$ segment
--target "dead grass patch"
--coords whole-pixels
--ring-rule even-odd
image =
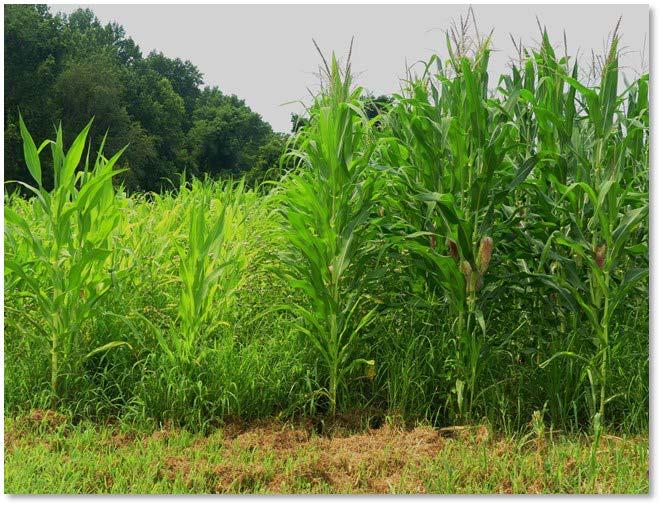
[[[231,422],[206,435],[193,435],[169,425],[145,435],[105,427],[98,429],[100,450],[90,452],[115,454],[120,463],[137,455],[148,455],[156,482],[173,484],[165,489],[179,490],[182,484],[192,492],[221,493],[421,493],[442,491],[510,493],[566,492],[584,490],[582,481],[591,444],[580,439],[570,440],[560,438],[523,445],[517,438],[494,436],[486,426],[457,427],[437,429],[427,426],[407,427],[403,425],[387,423],[377,428],[358,432],[338,426],[321,434],[315,421],[286,422],[275,420],[262,420],[248,424],[240,421]],[[10,421],[5,435],[6,455],[37,446],[45,446],[46,450],[62,450],[61,462],[71,463],[71,449],[89,453],[89,441],[95,437],[87,433],[83,447],[75,442],[75,427],[67,426],[67,430],[44,432],[42,428],[60,428],[67,420],[57,414],[42,411]],[[616,453],[634,463],[640,459],[641,445],[646,436],[629,439],[608,439],[600,444],[598,462],[611,467]],[[108,491],[122,472],[114,470],[94,471],[87,487],[91,490]],[[619,486],[603,477],[594,488],[608,491]],[[638,478],[646,473],[645,468],[634,472]]]

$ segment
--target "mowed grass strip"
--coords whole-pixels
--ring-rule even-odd
[[[483,426],[444,430],[424,426],[405,428],[389,424],[367,431],[334,430],[331,437],[317,434],[313,422],[289,423],[272,420],[243,424],[228,424],[206,435],[196,434],[180,429],[140,430],[119,425],[70,424],[65,418],[47,410],[5,420],[5,492],[9,494],[58,493],[181,493],[201,494],[222,493],[425,493],[448,494],[475,493],[597,493],[644,494],[649,492],[648,458],[648,437],[644,435],[624,438],[604,436],[597,451],[595,466],[590,466],[591,440],[582,436],[537,436],[505,437],[493,434]]]

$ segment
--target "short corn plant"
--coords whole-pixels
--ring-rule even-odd
[[[229,325],[224,319],[230,306],[230,302],[241,281],[248,257],[242,250],[244,246],[239,240],[243,228],[241,208],[244,186],[242,180],[237,184],[229,182],[223,185],[219,195],[213,195],[212,186],[207,182],[194,181],[191,191],[183,184],[179,199],[185,200],[188,211],[188,231],[186,247],[176,246],[179,257],[179,275],[182,286],[178,309],[179,328],[171,333],[171,340],[167,341],[160,337],[161,347],[171,362],[184,365],[199,364],[205,353],[211,349],[205,341],[219,327]]]
[[[343,71],[334,56],[330,67],[325,64],[326,86],[312,108],[309,125],[300,131],[287,158],[295,160],[300,168],[284,179],[281,211],[287,225],[284,233],[290,247],[283,257],[286,270],[283,274],[292,286],[305,297],[306,304],[291,303],[286,308],[299,318],[298,329],[319,356],[328,374],[328,384],[321,392],[329,400],[329,413],[334,415],[339,403],[339,393],[347,384],[347,380],[354,368],[369,361],[356,357],[355,346],[361,332],[374,316],[374,309],[362,313],[366,291],[365,264],[362,260],[370,237],[369,216],[373,203],[373,182],[369,174],[369,162],[372,151],[368,122],[359,100],[361,88],[352,88],[349,64]]]
[[[32,319],[32,324],[50,345],[51,386],[53,405],[58,403],[61,377],[65,368],[71,368],[83,358],[128,343],[119,341],[110,342],[94,350],[84,350],[85,344],[80,328],[91,316],[96,303],[112,286],[113,235],[120,218],[112,181],[113,176],[122,171],[114,168],[123,150],[107,160],[101,153],[103,144],[91,168],[89,162],[89,149],[82,169],[78,171],[91,123],[85,127],[65,154],[61,127],[56,130],[56,141],[46,140],[37,148],[21,117],[20,126],[26,165],[35,183],[18,182],[33,194],[32,207],[41,228],[36,231],[22,216],[5,206],[6,235],[18,237],[27,248],[20,250],[21,255],[9,255],[5,260],[5,276],[19,278],[23,283],[25,297],[34,301],[39,311],[38,318]],[[52,191],[45,190],[42,183],[41,151],[50,146],[53,161],[54,187]]]

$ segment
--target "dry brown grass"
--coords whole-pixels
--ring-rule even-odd
[[[72,424],[64,434],[61,427],[67,421],[56,414],[37,412],[10,421],[6,436],[7,470],[10,476],[22,456],[40,446],[47,467],[52,461],[65,464],[83,475],[89,470],[87,492],[141,492],[140,486],[133,489],[132,481],[148,481],[148,491],[212,493],[428,493],[477,493],[622,492],[631,484],[648,484],[647,445],[645,438],[604,438],[598,449],[597,482],[590,483],[587,466],[591,442],[584,438],[551,437],[522,442],[517,439],[495,435],[485,426],[457,427],[438,429],[428,426],[410,427],[394,424],[384,424],[376,429],[360,431],[338,425],[327,426],[330,430],[320,436],[313,421],[287,422],[268,420],[250,423],[234,421],[206,435],[197,435],[169,426],[145,435],[112,427],[92,427],[78,433]],[[84,462],[85,453],[89,454],[89,462]]]

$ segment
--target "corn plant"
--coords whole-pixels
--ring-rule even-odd
[[[581,311],[588,322],[590,348],[561,352],[548,360],[544,365],[561,356],[574,356],[585,364],[585,376],[590,382],[594,417],[599,425],[604,421],[605,406],[612,398],[608,396],[609,365],[615,347],[612,325],[614,312],[627,295],[647,274],[647,267],[632,262],[633,254],[641,248],[631,244],[632,235],[638,235],[637,241],[645,241],[644,221],[647,215],[646,193],[639,185],[635,175],[645,169],[645,165],[633,168],[630,157],[634,153],[642,154],[647,148],[647,98],[647,79],[642,78],[622,94],[618,94],[618,38],[615,31],[603,66],[599,85],[594,88],[586,87],[570,76],[562,76],[569,86],[577,92],[584,116],[579,126],[582,136],[574,150],[578,169],[573,180],[566,185],[555,178],[549,179],[557,191],[556,208],[560,211],[559,228],[552,232],[541,260],[541,267],[547,262],[556,262],[557,272],[546,276],[545,280],[564,296],[564,300]],[[625,96],[630,98],[629,107],[625,110]]]
[[[91,351],[78,351],[85,346],[81,328],[91,315],[97,302],[112,287],[113,271],[113,235],[120,218],[112,182],[113,176],[121,172],[114,167],[124,150],[107,159],[102,155],[103,143],[91,168],[89,164],[89,149],[82,171],[78,171],[91,123],[86,126],[65,153],[61,128],[57,128],[55,141],[46,140],[37,148],[21,117],[20,127],[26,164],[36,186],[23,182],[18,182],[33,194],[32,204],[34,215],[40,226],[38,231],[10,207],[4,208],[8,235],[19,239],[25,246],[25,250],[17,250],[5,259],[5,275],[18,277],[24,284],[24,295],[35,302],[40,316],[31,323],[50,344],[51,387],[53,404],[57,403],[63,367],[72,367],[79,359],[127,343],[116,340]],[[51,149],[54,175],[54,189],[48,192],[42,184],[41,152],[49,145]]]
[[[615,35],[597,73],[586,80],[577,61],[553,45],[545,29],[536,47],[518,49],[518,58],[497,81],[487,81],[491,39],[469,36],[469,16],[446,35],[447,56],[435,56],[410,68],[388,109],[376,111],[353,83],[349,66],[323,60],[322,89],[290,142],[275,182],[263,182],[258,193],[240,183],[182,178],[170,191],[125,196],[111,185],[120,153],[109,160],[86,149],[89,125],[65,152],[61,130],[38,147],[19,120],[30,181],[5,199],[5,290],[8,408],[72,401],[75,413],[116,414],[185,422],[199,429],[228,413],[246,417],[343,412],[359,399],[377,410],[443,425],[485,417],[506,429],[520,429],[534,413],[534,430],[594,428],[593,462],[607,421],[639,430],[647,428],[647,323],[649,142],[648,75],[619,85],[618,44]],[[52,152],[55,187],[46,191],[42,180],[44,150]],[[110,350],[126,343],[130,331],[132,352]],[[49,373],[51,389],[36,389]]]
[[[473,55],[464,54],[451,44],[451,37],[447,36],[450,57],[448,69],[436,55],[425,65],[423,77],[409,80],[403,94],[399,96],[387,122],[394,140],[389,149],[380,151],[384,165],[395,169],[395,197],[387,199],[393,215],[398,219],[395,228],[406,235],[394,238],[402,248],[423,259],[424,275],[429,286],[443,291],[455,314],[455,394],[460,417],[468,416],[471,412],[481,360],[485,358],[486,322],[479,298],[495,247],[493,237],[495,209],[532,170],[537,160],[534,154],[517,166],[507,155],[513,143],[513,127],[487,95],[487,67],[489,55],[489,38],[482,42]],[[439,71],[434,73],[434,63]]]
[[[572,345],[578,325],[577,314],[557,304],[557,294],[548,294],[543,282],[530,276],[531,271],[536,271],[550,231],[557,227],[555,201],[559,197],[551,179],[567,184],[574,179],[577,168],[575,148],[581,139],[577,126],[578,118],[575,89],[567,85],[563,76],[577,78],[578,68],[576,61],[572,66],[567,53],[559,58],[555,53],[546,30],[541,29],[541,41],[537,49],[520,49],[520,60],[511,65],[511,74],[500,77],[498,93],[502,110],[510,119],[515,128],[515,137],[518,147],[511,155],[517,165],[525,164],[533,156],[537,161],[531,178],[526,179],[512,191],[502,207],[502,220],[510,225],[501,252],[506,271],[511,273],[511,291],[523,295],[512,309],[525,315],[534,312],[538,315],[536,321],[547,321],[543,329],[529,329],[527,340],[538,353],[553,354]],[[578,375],[574,359],[567,357],[546,370],[543,385],[549,399],[549,413],[557,423],[563,423],[576,409]],[[532,320],[522,325],[532,325]]]
[[[186,203],[184,207],[188,209],[186,247],[177,245],[176,249],[179,257],[179,276],[182,286],[179,300],[178,313],[179,326],[168,342],[157,332],[162,349],[170,361],[184,365],[199,364],[206,352],[213,348],[206,340],[217,328],[230,325],[225,319],[230,308],[233,295],[240,284],[249,256],[243,252],[242,236],[245,232],[241,207],[244,190],[243,180],[236,184],[229,182],[222,186],[220,195],[214,196],[209,182],[194,181],[190,190],[184,183],[180,191],[180,199]],[[211,223],[208,223],[207,213],[211,213]]]
[[[328,384],[321,392],[328,398],[330,414],[335,415],[339,392],[347,383],[347,377],[356,366],[369,361],[356,357],[354,347],[361,332],[374,316],[374,309],[362,314],[366,290],[365,265],[362,261],[369,238],[369,215],[373,202],[373,182],[369,173],[369,162],[373,147],[369,134],[369,124],[359,101],[361,89],[352,87],[349,63],[342,71],[334,54],[330,67],[325,63],[326,86],[310,111],[311,117],[309,125],[300,131],[288,156],[299,164],[299,169],[284,180],[281,210],[287,225],[284,234],[291,248],[282,258],[287,270],[284,274],[293,287],[305,296],[306,304],[291,303],[287,307],[299,320],[297,327],[318,354],[328,373]]]

